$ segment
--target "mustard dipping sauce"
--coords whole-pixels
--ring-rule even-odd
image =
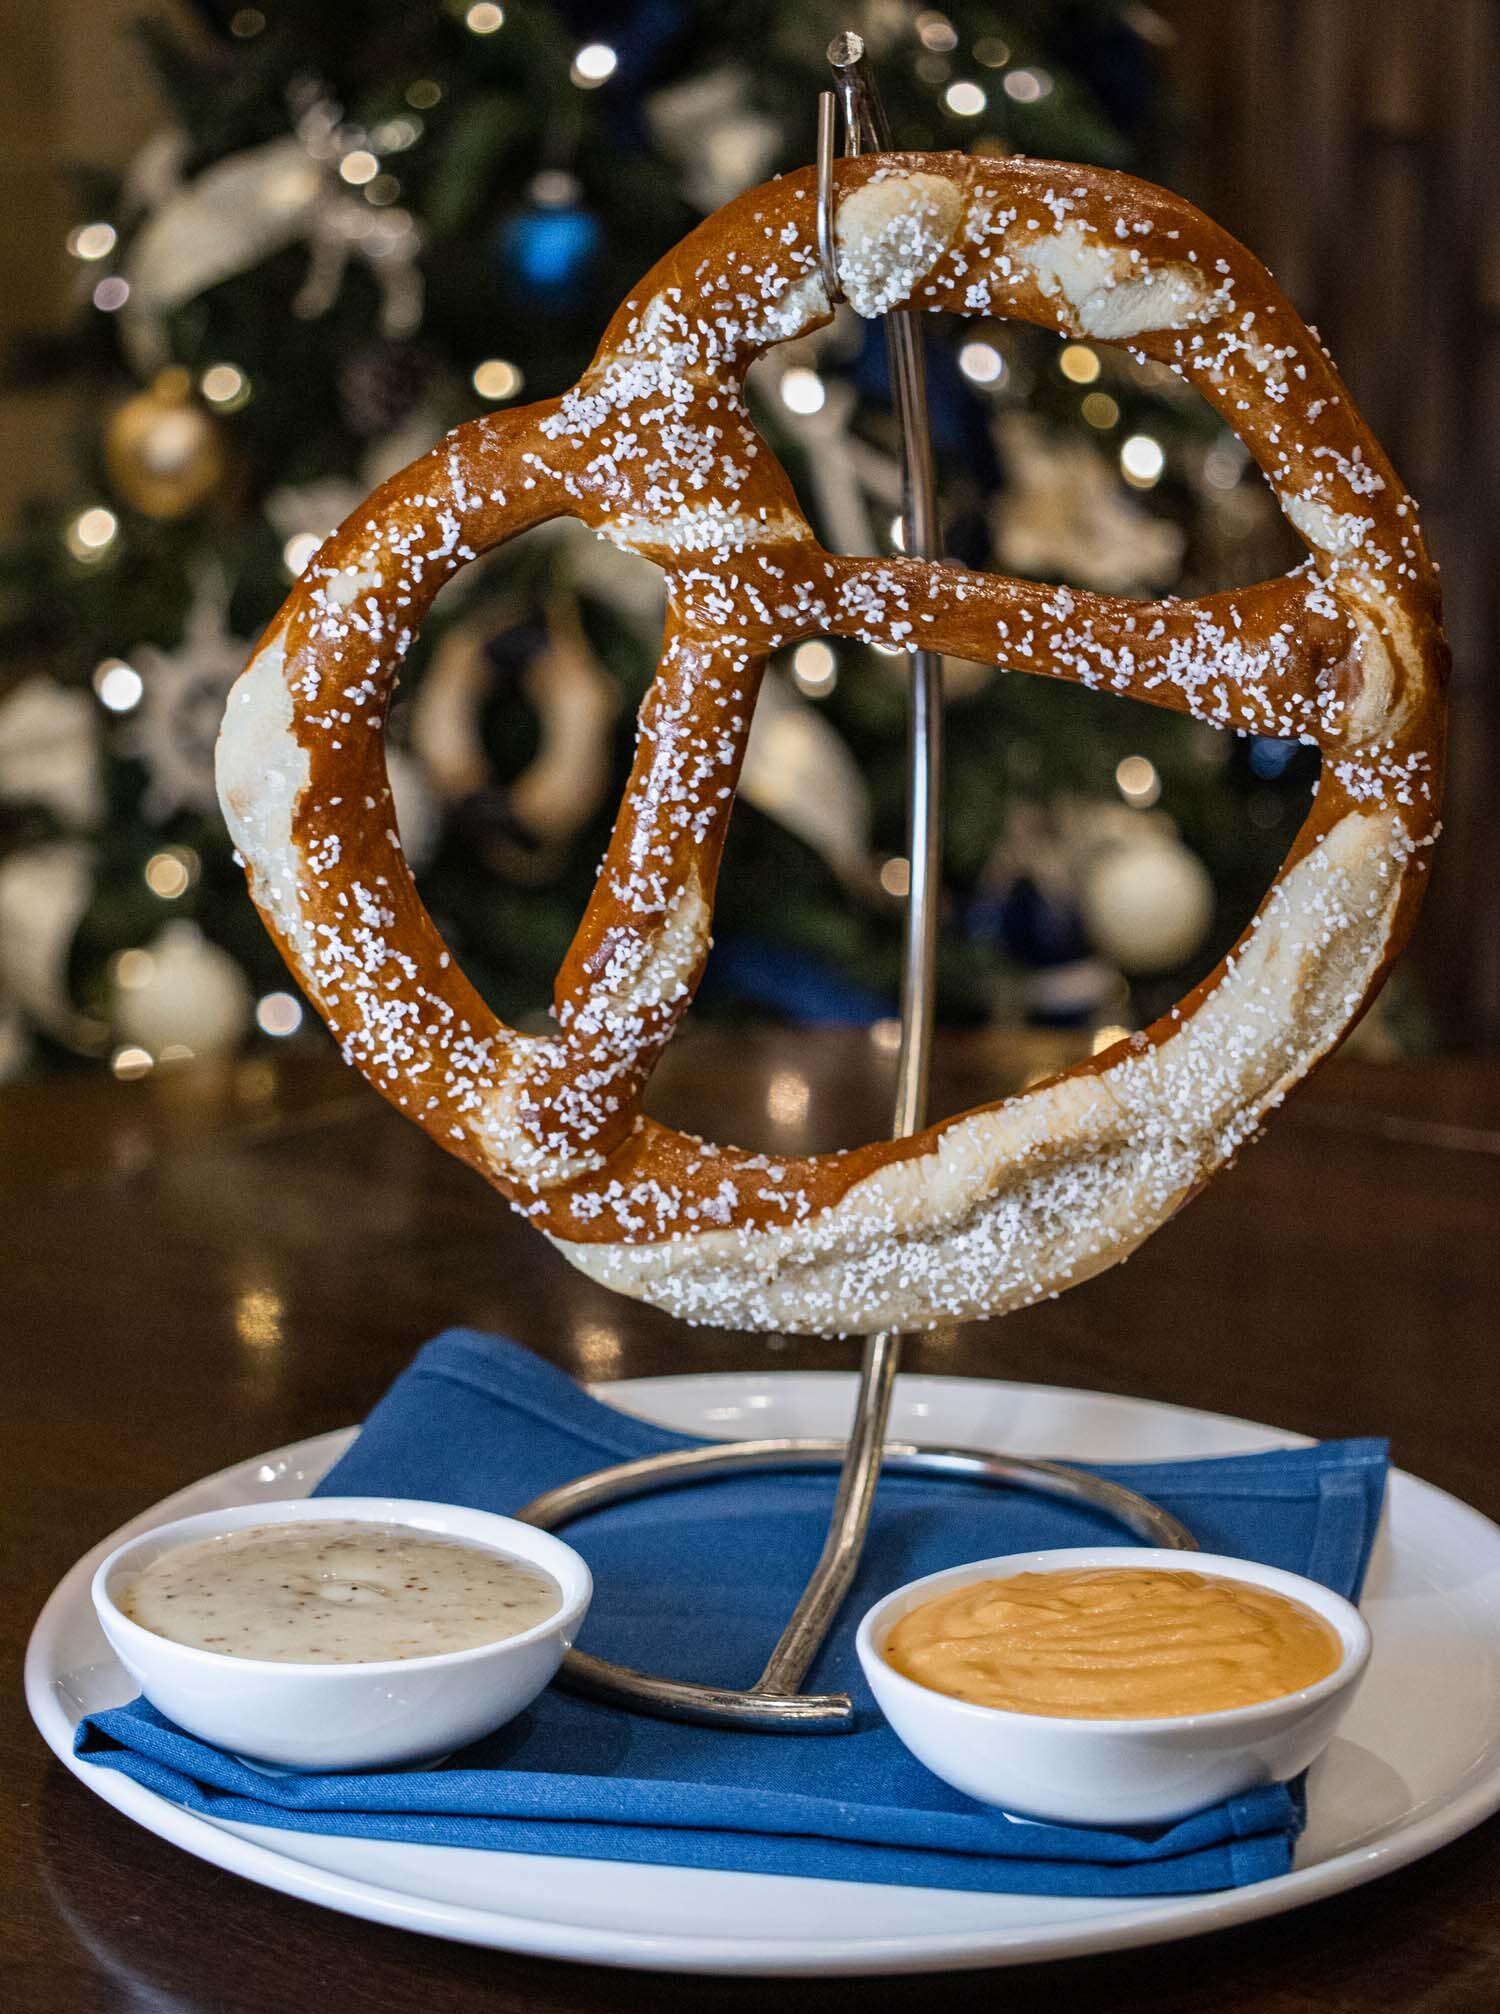
[[[1335,1672],[1342,1659],[1341,1639],[1311,1608],[1258,1586],[1181,1569],[1141,1568],[1065,1568],[970,1583],[923,1603],[895,1624],[882,1650],[894,1670],[931,1690],[993,1708],[1054,1717],[1167,1718],[1247,1706],[1299,1690]]]

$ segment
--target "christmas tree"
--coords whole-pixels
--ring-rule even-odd
[[[75,488],[29,506],[0,567],[0,1075],[82,1057],[134,1076],[184,1056],[297,1033],[302,1009],[249,904],[213,799],[212,746],[226,691],[299,568],[370,487],[476,411],[565,389],[634,280],[702,215],[745,187],[809,159],[829,36],[852,25],[866,36],[901,144],[1085,160],[1171,177],[1161,23],[1141,5],[1033,0],[920,11],[894,0],[589,5],[369,0],[357,17],[304,0],[203,9],[196,33],[142,23],[163,98],[163,128],[120,179],[79,175],[76,326],[10,360],[10,374],[82,373],[96,394],[97,430],[80,445]],[[1315,758],[1292,744],[1242,739],[993,668],[951,665],[943,1013],[1128,1025],[1158,1008],[1242,926],[1296,827]],[[392,773],[404,838],[430,907],[479,988],[512,1020],[540,1011],[592,881],[659,646],[660,582],[651,569],[566,525],[539,530],[465,573],[443,597],[409,665],[393,726]],[[1165,371],[1026,327],[932,320],[928,362],[947,551],[967,563],[1129,594],[1198,593],[1279,570],[1288,556],[1270,497],[1233,436]],[[700,998],[707,1011],[873,1020],[892,1012],[901,939],[905,659],[810,641],[775,666],[762,699],[719,898],[716,947]],[[832,327],[756,367],[756,411],[827,545],[875,552],[899,545],[899,485],[881,334],[843,311]]]

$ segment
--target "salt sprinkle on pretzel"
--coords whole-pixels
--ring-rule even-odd
[[[1436,584],[1412,503],[1318,343],[1252,256],[1182,199],[1114,172],[1017,159],[887,154],[838,164],[838,272],[853,308],[869,317],[903,305],[1030,321],[1164,363],[1215,405],[1255,455],[1310,555],[1287,577],[1198,600],[1136,602],[905,559],[836,556],[822,549],[744,406],[744,373],[762,351],[826,321],[810,171],[753,190],[708,220],[653,269],[615,317],[587,374],[564,396],[463,426],[380,489],[323,544],[231,694],[219,748],[219,794],[264,920],[349,1059],[395,1105],[491,1182],[590,1277],[698,1323],[831,1334],[995,1314],[1049,1296],[1127,1256],[1225,1163],[1361,1014],[1409,932],[1438,823],[1446,667]],[[715,881],[760,678],[769,652],[820,633],[1000,664],[1163,705],[1220,727],[1300,739],[1324,755],[1313,807],[1258,915],[1221,966],[1159,1022],[1050,1082],[895,1140],[799,1160],[706,1143],[642,1115],[642,1089],[693,994],[708,952]],[[597,885],[555,985],[556,1032],[525,1037],[499,1023],[456,967],[416,893],[397,835],[382,746],[394,675],[436,591],[466,560],[527,528],[565,514],[662,567],[668,581],[664,656],[642,709],[635,765]]]

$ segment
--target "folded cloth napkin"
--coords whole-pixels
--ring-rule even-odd
[[[77,1752],[207,1816],[298,1830],[533,1853],[973,1890],[1112,1896],[1195,1891],[1248,1883],[1286,1871],[1303,1815],[1297,1788],[1266,1786],[1165,1828],[1139,1832],[1076,1828],[1014,1818],[953,1792],[911,1757],[875,1710],[853,1652],[861,1613],[889,1588],[952,1563],[1029,1548],[1121,1542],[1121,1529],[1087,1508],[1019,1490],[893,1474],[883,1479],[857,1586],[807,1682],[809,1690],[850,1690],[859,1710],[854,1733],[795,1738],[684,1727],[548,1690],[524,1716],[439,1767],[339,1775],[269,1775],[182,1733],[142,1701],[89,1717],[78,1729]],[[717,1481],[617,1505],[568,1527],[566,1536],[588,1559],[597,1589],[580,1645],[596,1654],[681,1678],[752,1684],[818,1554],[831,1501],[829,1476],[803,1473]],[[598,1467],[697,1442],[620,1413],[520,1346],[473,1332],[451,1331],[427,1345],[382,1401],[318,1492],[454,1501],[505,1514],[545,1489]],[[1378,1520],[1387,1462],[1384,1443],[1360,1439],[1239,1457],[1094,1469],[1140,1489],[1181,1518],[1208,1549],[1299,1570],[1350,1596],[1358,1592]]]

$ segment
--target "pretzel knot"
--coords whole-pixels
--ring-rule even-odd
[[[838,556],[822,549],[744,406],[744,374],[757,355],[826,321],[810,171],[753,190],[708,220],[653,269],[611,322],[592,366],[563,397],[471,422],[374,493],[309,564],[231,695],[219,749],[219,794],[264,919],[351,1063],[444,1147],[476,1168],[584,1272],[692,1321],[815,1333],[920,1326],[1028,1305],[1121,1260],[1217,1171],[1359,1016],[1409,932],[1437,823],[1446,665],[1434,576],[1411,503],[1320,346],[1253,257],[1183,200],[1114,172],[1017,160],[889,154],[838,166],[837,258],[845,295],[867,317],[902,306],[1024,319],[1159,360],[1214,404],[1254,454],[1310,555],[1287,577],[1198,600],[1134,602],[914,560]],[[708,1143],[642,1115],[642,1089],[692,996],[709,948],[714,885],[766,655],[813,633],[996,663],[1183,711],[1216,726],[1316,744],[1324,760],[1311,811],[1255,920],[1219,968],[1154,1026],[1036,1089],[935,1124],[916,1136],[799,1161]],[[417,895],[395,827],[382,743],[394,674],[439,586],[481,550],[562,514],[662,567],[668,594],[663,659],[642,708],[634,768],[600,876],[555,986],[556,1033],[525,1037],[499,1023],[456,967]]]

